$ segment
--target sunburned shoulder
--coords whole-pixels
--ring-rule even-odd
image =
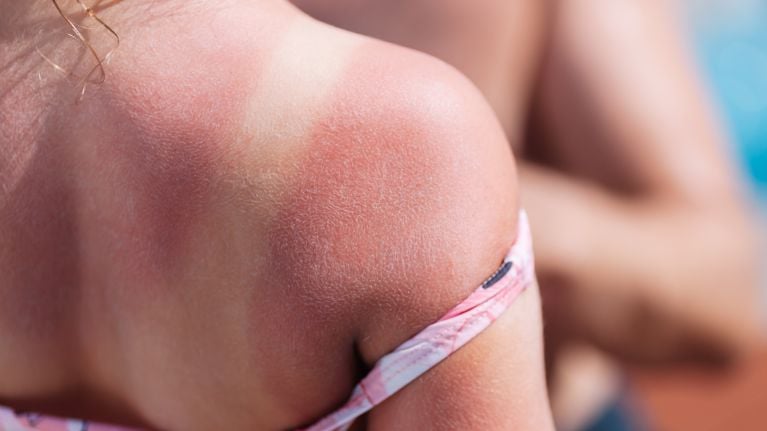
[[[339,64],[329,77],[303,136],[290,155],[292,167],[268,230],[269,256],[284,288],[302,292],[302,298],[334,315],[347,317],[362,339],[358,345],[364,360],[372,362],[414,332],[433,322],[480,284],[499,265],[516,232],[517,195],[514,162],[509,146],[492,112],[475,88],[454,69],[431,57],[392,45],[350,35]]]
[[[83,113],[73,136],[82,182],[91,241],[87,255],[97,257],[90,268],[98,285],[126,286],[94,295],[120,307],[119,322],[132,346],[144,346],[144,326],[156,323],[156,339],[193,342],[231,340],[214,356],[229,359],[243,353],[232,345],[273,359],[292,375],[323,374],[325,386],[343,392],[334,374],[317,364],[340,364],[332,348],[355,336],[363,359],[370,363],[456,304],[496,269],[516,232],[516,184],[511,152],[490,109],[467,80],[445,64],[422,54],[337,30],[288,11],[272,21],[234,9],[221,11],[209,20],[151,20],[132,31],[121,31],[122,45],[108,69],[108,81],[71,111]],[[190,318],[225,315],[217,325],[189,324]],[[136,356],[125,359],[157,373],[152,364]],[[273,392],[297,387],[296,382],[276,381]],[[183,333],[193,327],[195,337],[172,337],[176,328]],[[302,334],[309,325],[338,325]],[[334,399],[318,391],[316,398]],[[316,402],[318,412],[329,406]],[[200,365],[186,357],[185,365]]]
[[[158,167],[163,173],[146,176],[160,190],[151,205],[169,208],[152,212],[173,231],[200,206],[230,206],[226,226],[258,225],[238,237],[251,237],[252,245],[239,248],[262,258],[270,285],[280,286],[282,297],[344,318],[359,333],[371,333],[395,312],[398,327],[382,335],[375,346],[360,345],[363,355],[372,360],[411,331],[432,322],[494,271],[514,237],[517,210],[515,174],[511,152],[495,116],[474,87],[456,71],[440,61],[420,53],[332,28],[292,11],[267,24],[251,13],[220,13],[212,23],[222,31],[191,35],[180,53],[159,49],[160,55],[139,56],[125,77],[114,77],[122,103],[119,117],[137,127],[146,145],[136,163]],[[239,189],[200,193],[213,183]],[[162,39],[162,30],[137,34],[136,38]],[[274,31],[253,34],[260,21]],[[244,257],[226,262],[246,262]]]

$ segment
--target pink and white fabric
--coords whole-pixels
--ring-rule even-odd
[[[391,396],[445,359],[483,331],[506,311],[520,293],[535,282],[533,257],[530,231],[526,214],[521,210],[517,239],[498,270],[462,302],[446,313],[443,317],[379,360],[369,374],[355,387],[348,402],[338,410],[303,431],[330,431],[347,430],[355,420]],[[9,409],[0,407],[0,431],[135,431],[134,429],[86,422],[79,420],[60,419],[32,414],[18,414]]]
[[[135,429],[101,424],[96,424],[80,420],[64,419],[38,415],[29,413],[17,414],[11,410],[0,407],[0,431],[139,431]]]
[[[498,270],[462,302],[446,313],[443,317],[379,360],[369,374],[355,387],[350,398],[344,406],[303,431],[326,431],[347,430],[355,420],[388,398],[445,359],[483,331],[506,311],[520,293],[535,282],[531,235],[526,214],[521,210],[517,239]]]

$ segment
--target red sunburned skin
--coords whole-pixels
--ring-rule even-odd
[[[310,361],[306,353],[288,354],[284,340],[274,339],[261,352],[284,365],[265,379],[267,390],[292,410],[307,414],[302,420],[312,420],[347,397],[354,384],[349,320],[350,309],[344,309],[340,295],[365,295],[369,290],[370,276],[356,273],[358,269],[380,267],[377,283],[387,283],[404,271],[399,264],[418,257],[415,250],[408,256],[391,256],[392,263],[370,261],[377,255],[391,255],[402,249],[397,238],[389,238],[376,226],[384,223],[406,235],[408,225],[425,210],[416,202],[402,202],[404,198],[437,191],[428,178],[442,175],[435,168],[421,165],[422,156],[413,153],[433,150],[406,147],[424,139],[418,125],[409,120],[410,113],[402,104],[403,97],[413,97],[400,80],[399,68],[408,67],[396,58],[370,64],[377,54],[368,54],[369,45],[353,51],[353,56],[333,82],[318,117],[292,155],[295,168],[269,229],[268,238],[271,274],[263,288],[255,290],[253,300],[256,318],[260,323],[264,300],[273,304],[266,313],[278,319],[283,329],[274,333],[289,335],[291,345],[302,346],[302,352],[315,352]],[[254,331],[254,345],[266,344],[263,331]],[[348,291],[328,290],[328,280],[333,284],[348,287]],[[371,83],[382,86],[381,94],[371,94]],[[323,327],[322,335],[306,327]],[[263,330],[270,322],[261,322],[258,326]],[[320,365],[326,370],[318,375]],[[391,212],[399,207],[398,214]]]
[[[428,138],[424,123],[415,117],[423,115],[415,110],[418,102],[402,78],[404,69],[411,68],[398,57],[380,59],[381,53],[371,54],[369,46],[360,49],[339,80],[327,106],[326,113],[315,125],[299,163],[301,167],[271,231],[269,242],[275,264],[285,267],[280,273],[291,274],[291,283],[304,286],[336,280],[333,285],[350,283],[356,276],[343,268],[388,267],[386,261],[365,262],[373,257],[392,256],[394,266],[381,270],[382,282],[402,274],[407,259],[397,262],[396,250],[400,250],[401,237],[391,235],[394,231],[403,234],[412,230],[409,225],[430,212],[419,203],[418,196],[438,192],[436,185],[442,173],[433,164],[423,165],[422,160],[440,160],[434,145],[420,145]],[[325,292],[316,289],[318,295],[325,296]]]
[[[90,289],[74,309],[78,334],[64,338],[61,331],[50,331],[52,338],[87,341],[66,344],[84,348],[82,367],[94,380],[127,388],[125,396],[159,429],[188,429],[210,421],[274,421],[243,428],[279,428],[315,419],[345,399],[355,382],[354,338],[369,363],[439,317],[495,271],[516,230],[512,159],[491,113],[462,77],[434,60],[406,50],[333,30],[289,40],[277,19],[252,31],[254,20],[230,16],[214,34],[195,28],[153,26],[151,31],[123,32],[125,50],[115,57],[108,82],[83,108],[82,124],[60,123],[76,144],[52,153],[63,172],[72,173],[72,182],[53,187],[49,195],[78,205],[71,214],[50,210],[38,219],[72,223],[63,230],[78,237],[65,238],[42,259],[67,266],[66,281]],[[36,294],[13,301],[35,310],[45,300],[58,305],[52,289],[15,289]],[[18,350],[22,354],[62,362],[45,351]],[[10,309],[3,317],[20,324],[27,315]],[[206,419],[205,412],[221,406],[228,416]],[[338,38],[315,59],[311,54],[334,35]],[[314,85],[317,94],[306,95],[293,87]],[[52,254],[65,248],[72,258],[55,260]],[[377,322],[381,333],[362,326],[360,321]],[[340,39],[352,40],[335,54]],[[274,78],[292,69],[289,80]],[[56,294],[80,294],[55,287]],[[189,412],[198,401],[207,408]],[[35,362],[24,375],[34,375]],[[254,262],[263,260],[264,273]],[[101,105],[98,97],[113,98]]]
[[[177,16],[117,27],[124,42],[107,68],[106,83],[89,87],[81,104],[76,104],[76,90],[63,79],[44,106],[32,89],[28,99],[41,105],[23,109],[36,115],[26,120],[33,133],[22,135],[32,157],[23,157],[24,167],[14,171],[8,191],[0,200],[0,299],[0,338],[6,342],[0,353],[0,367],[14,376],[3,379],[0,392],[33,399],[39,394],[64,393],[70,384],[95,385],[107,381],[109,385],[131,384],[123,366],[130,361],[138,365],[149,352],[158,354],[148,363],[161,364],[170,345],[182,335],[171,330],[183,326],[184,309],[174,302],[189,284],[176,275],[199,259],[200,248],[188,247],[189,242],[206,232],[197,227],[208,222],[219,189],[217,184],[233,155],[229,145],[240,138],[248,89],[257,85],[270,45],[283,22],[236,15],[223,8],[211,19],[190,21]],[[36,82],[36,73],[29,73],[31,81]]]
[[[501,130],[492,122],[493,114],[464,80],[449,68],[426,56],[372,41],[358,49],[329,100],[327,114],[316,123],[311,138],[298,163],[300,167],[269,233],[270,254],[282,295],[288,297],[296,312],[304,312],[308,318],[319,312],[347,316],[350,301],[375,302],[370,313],[401,313],[400,321],[418,315],[407,310],[422,304],[437,304],[404,325],[416,328],[429,324],[495,270],[513,238],[516,203],[511,191],[514,183],[512,161]],[[384,300],[379,293],[383,287],[388,292]],[[449,286],[441,291],[432,286]]]
[[[278,20],[265,24],[219,12],[218,20],[194,28],[158,27],[150,33],[129,33],[124,44],[126,51],[132,46],[154,46],[143,38],[172,41],[184,35],[182,43],[162,43],[163,50],[120,53],[114,64],[115,73],[106,83],[118,99],[117,109],[107,113],[110,130],[103,131],[118,138],[110,150],[117,166],[126,202],[117,211],[127,237],[134,243],[135,264],[144,269],[154,269],[159,274],[180,265],[194,249],[188,244],[195,234],[195,226],[205,222],[220,192],[220,184],[236,164],[239,142],[248,138],[242,135],[249,94],[257,88],[284,27],[289,23]]]

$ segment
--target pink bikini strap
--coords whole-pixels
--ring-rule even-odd
[[[521,210],[519,220],[518,237],[497,272],[490,277],[467,298],[445,314],[442,318],[422,331],[390,353],[382,357],[370,372],[354,389],[349,400],[339,409],[303,431],[328,431],[345,430],[358,418],[391,396],[445,359],[483,331],[508,309],[518,295],[535,281],[534,264],[530,232],[526,214]]]
[[[8,408],[0,407],[0,431],[139,431],[133,428],[91,423],[87,421],[51,417],[30,413],[16,413]]]
[[[530,234],[526,215],[521,211],[517,240],[505,258],[498,271],[492,275],[467,298],[448,312],[438,321],[431,325],[390,353],[381,358],[370,373],[356,386],[348,402],[341,408],[310,427],[305,431],[325,431],[346,430],[355,420],[439,363],[483,331],[503,313],[520,293],[534,282],[534,266]],[[17,414],[9,409],[0,407],[0,431],[131,431],[129,428],[99,424],[94,424],[83,421],[40,416],[35,414]]]

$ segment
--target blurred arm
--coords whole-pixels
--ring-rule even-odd
[[[749,221],[726,150],[726,142],[682,38],[670,3],[657,1],[571,0],[560,2],[549,56],[540,90],[537,110],[541,136],[538,158],[550,167],[526,164],[520,169],[524,202],[533,219],[542,285],[563,287],[551,294],[553,315],[575,334],[628,358],[656,361],[675,359],[718,359],[750,347],[758,334],[754,255]]]

